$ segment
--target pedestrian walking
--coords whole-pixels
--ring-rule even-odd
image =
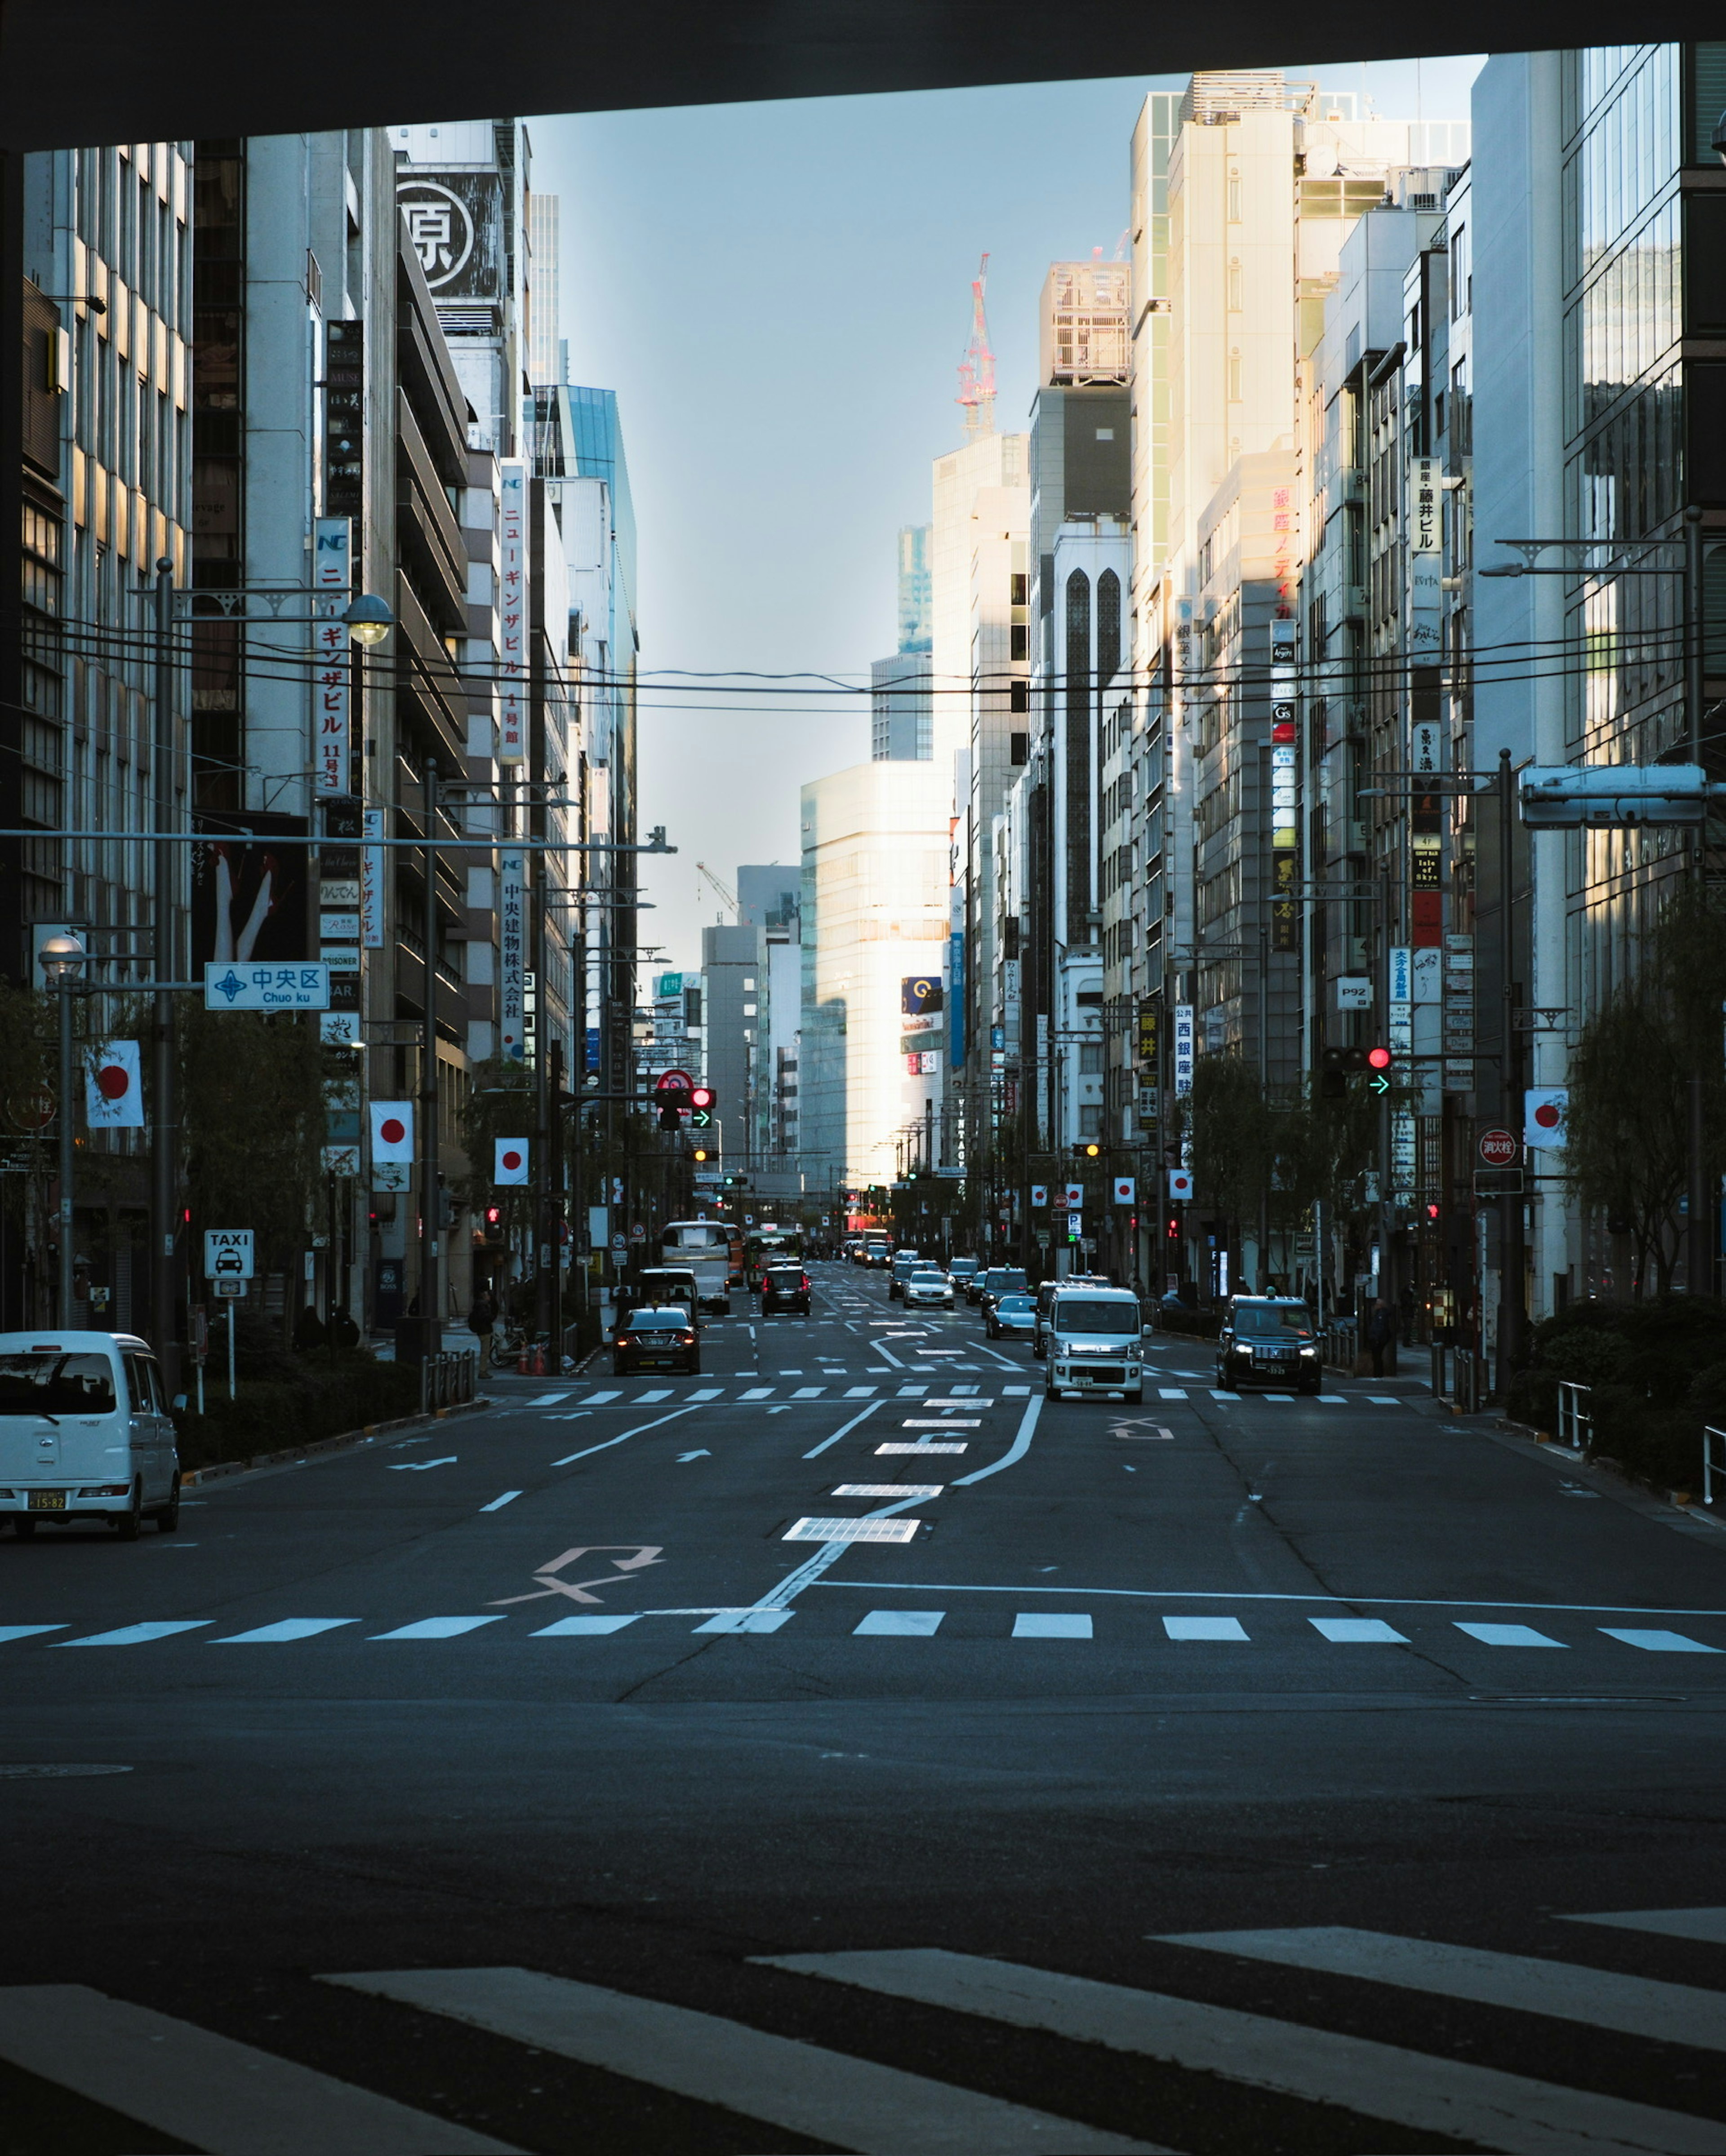
[[[1395,1322],[1389,1305],[1382,1299],[1375,1299],[1369,1313],[1366,1328],[1366,1343],[1371,1353],[1374,1375],[1381,1378],[1384,1375],[1384,1364],[1385,1351],[1393,1343],[1395,1335]]]
[[[467,1322],[479,1344],[479,1373],[482,1377],[490,1373],[493,1346],[493,1329],[497,1316],[497,1306],[486,1284],[482,1281],[476,1290]]]

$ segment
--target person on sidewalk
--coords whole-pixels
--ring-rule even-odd
[[[1384,1376],[1384,1361],[1386,1349],[1394,1342],[1395,1333],[1394,1318],[1389,1305],[1382,1298],[1374,1300],[1369,1314],[1365,1331],[1366,1343],[1371,1354],[1374,1377],[1381,1378]]]
[[[479,1374],[482,1377],[490,1374],[493,1347],[493,1329],[497,1314],[497,1308],[487,1285],[482,1281],[477,1288],[468,1317],[469,1327],[476,1337],[479,1351]]]

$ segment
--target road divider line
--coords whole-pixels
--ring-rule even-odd
[[[214,1620],[181,1620],[142,1622],[68,1641],[53,1643],[56,1647],[126,1646],[148,1643],[207,1626]]]
[[[521,1489],[507,1491],[480,1508],[482,1514],[497,1512],[524,1493]]]
[[[552,1466],[564,1466],[620,1444],[634,1437],[696,1410],[695,1404],[691,1404],[593,1446],[586,1448],[553,1461]]]
[[[289,1644],[360,1623],[361,1620],[349,1619],[286,1619],[236,1635],[225,1635],[207,1644]]]
[[[954,1487],[968,1486],[1013,1466],[1025,1456],[1030,1449],[1043,1404],[1042,1396],[1039,1395],[1029,1398],[1019,1430],[1009,1448],[999,1459],[956,1480]]]
[[[885,1404],[878,1400],[872,1402],[830,1436],[802,1455],[806,1460],[815,1458],[848,1434]]]

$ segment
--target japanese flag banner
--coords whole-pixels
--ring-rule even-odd
[[[411,1164],[414,1158],[414,1113],[412,1101],[372,1101],[369,1106],[372,1156],[374,1163]]]
[[[110,1040],[96,1046],[89,1055],[85,1073],[86,1116],[90,1129],[141,1128],[144,1123],[139,1043],[132,1040]]]
[[[1568,1088],[1528,1089],[1525,1096],[1524,1145],[1530,1149],[1563,1150],[1566,1143],[1566,1121],[1568,1111]]]
[[[1112,1183],[1113,1201],[1117,1204],[1130,1206],[1136,1202],[1136,1179],[1132,1178],[1115,1178]]]
[[[497,1185],[524,1185],[529,1181],[529,1145],[525,1138],[500,1138],[496,1141],[494,1183]]]

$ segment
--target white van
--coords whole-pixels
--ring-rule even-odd
[[[173,1426],[155,1358],[145,1340],[128,1334],[48,1328],[0,1334],[0,1519],[10,1518],[19,1539],[33,1537],[39,1524],[104,1519],[112,1522],[122,1540],[135,1540],[146,1516],[165,1533],[179,1525],[180,1471]]]
[[[1088,1282],[1059,1287],[1046,1314],[1046,1397],[1060,1399],[1065,1392],[1116,1392],[1134,1404],[1143,1401],[1142,1317],[1138,1297],[1131,1290]]]

